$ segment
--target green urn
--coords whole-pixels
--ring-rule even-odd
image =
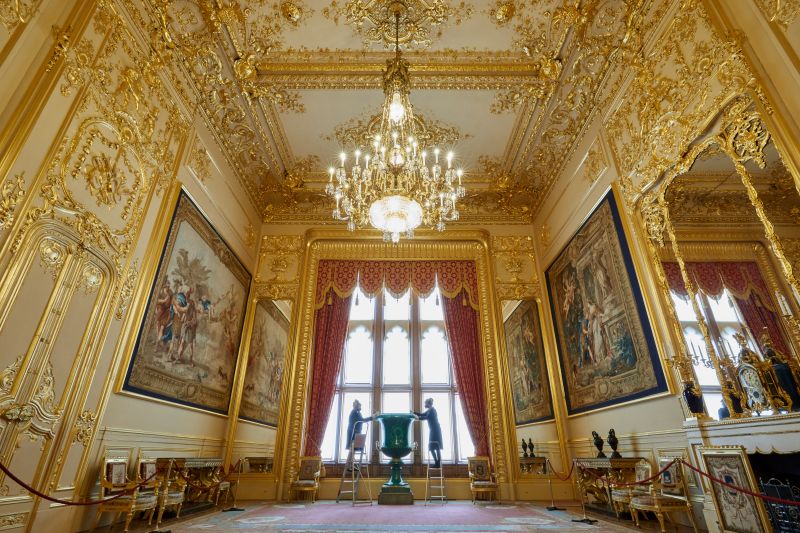
[[[383,442],[380,446],[380,451],[391,459],[390,463],[391,471],[389,480],[382,487],[378,503],[391,504],[413,504],[413,498],[409,484],[403,480],[401,470],[403,463],[402,458],[409,454],[413,449],[410,437],[411,422],[417,419],[416,415],[409,413],[384,413],[375,417],[381,424]]]

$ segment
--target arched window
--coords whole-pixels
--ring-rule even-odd
[[[445,330],[443,312],[437,287],[427,298],[419,298],[409,290],[398,298],[385,291],[370,299],[357,287],[351,308],[344,358],[329,419],[321,448],[323,459],[329,462],[344,462],[347,457],[345,434],[353,400],[358,399],[362,405],[362,416],[368,416],[374,412],[396,412],[423,411],[425,398],[433,398],[442,429],[443,439],[442,460],[451,463],[465,463],[467,457],[474,454],[474,446],[469,434],[452,371],[452,361]],[[423,458],[427,452],[428,434],[427,422],[414,424],[414,438],[419,443]],[[377,436],[377,427],[367,423],[368,458],[375,452],[373,444]]]

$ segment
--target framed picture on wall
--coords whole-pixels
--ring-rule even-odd
[[[769,520],[762,500],[712,481],[708,479],[717,514],[720,530],[726,533],[760,533],[771,530]],[[742,446],[721,446],[717,447],[700,447],[699,450],[705,470],[710,476],[722,480],[731,485],[743,488],[753,492],[759,492],[747,455]]]
[[[524,300],[519,303],[504,322],[504,333],[508,357],[509,377],[515,414],[515,422],[517,426],[553,419],[553,411],[540,322],[538,304],[533,300]]]
[[[227,414],[242,332],[245,311],[251,276],[245,267],[185,192],[181,191],[173,215],[123,385],[123,390],[146,397],[223,414]]]
[[[546,278],[559,355],[561,372],[569,414],[576,414],[619,404],[665,392],[667,386],[615,199],[611,190],[601,201],[547,269]]]
[[[289,320],[274,301],[261,299],[258,303],[255,312],[255,319],[250,344],[240,414],[240,418],[250,421],[277,427],[280,407],[280,394],[289,334]]]

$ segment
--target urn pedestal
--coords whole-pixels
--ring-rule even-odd
[[[413,494],[409,485],[402,477],[402,458],[411,453],[412,447],[409,435],[411,424],[417,417],[410,413],[385,413],[375,417],[381,424],[382,443],[379,450],[391,459],[390,463],[391,471],[389,480],[383,484],[378,500],[378,504],[413,504]]]

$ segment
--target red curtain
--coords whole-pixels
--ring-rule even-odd
[[[757,264],[751,261],[728,261],[726,262],[686,262],[685,267],[690,278],[698,289],[710,297],[718,299],[726,288],[735,297],[739,299],[749,299],[754,292],[760,297],[761,305],[769,309],[774,310],[770,293]],[[674,262],[663,262],[663,266],[670,289],[685,300],[688,296],[678,264]]]
[[[708,296],[716,299],[720,297],[726,287],[735,299],[742,313],[745,323],[762,349],[761,336],[765,327],[776,349],[785,354],[790,353],[780,326],[779,320],[772,302],[771,295],[763,278],[757,263],[751,261],[729,262],[685,262],[687,273],[698,289]],[[664,262],[663,265],[670,290],[686,300],[688,294],[678,264],[674,262]]]
[[[489,456],[487,412],[484,390],[484,379],[478,317],[478,313],[468,302],[466,291],[462,291],[453,298],[447,297],[442,298],[446,331],[452,352],[454,372],[467,424],[475,446],[476,454],[482,456]]]
[[[411,287],[415,294],[424,297],[432,292],[437,283],[443,296],[454,298],[465,289],[468,302],[474,309],[478,309],[477,294],[477,278],[474,262],[463,260],[400,261],[340,260],[322,260],[319,262],[315,302],[317,309],[323,304],[325,296],[331,289],[341,296],[351,295],[357,283],[366,295],[372,296],[385,287],[391,295],[398,297]]]
[[[316,456],[320,454],[320,448],[329,416],[335,391],[335,382],[339,372],[347,333],[351,296],[340,297],[335,291],[329,290],[326,297],[323,293],[323,304],[315,311],[315,325],[313,347],[312,378],[309,396],[309,410],[305,434],[305,456]]]
[[[736,298],[737,304],[749,329],[752,333],[763,353],[764,346],[761,340],[764,329],[766,329],[769,337],[775,348],[782,354],[787,355],[791,353],[785,342],[783,334],[779,324],[778,318],[775,313],[763,306],[758,295],[754,293],[747,299]]]

